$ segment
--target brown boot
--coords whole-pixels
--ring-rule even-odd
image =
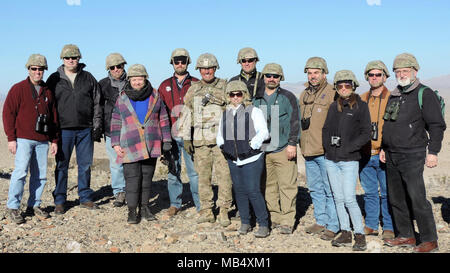
[[[314,224],[305,228],[305,232],[309,234],[321,234],[325,229],[325,227],[317,224]]]
[[[332,241],[332,246],[340,247],[343,246],[351,246],[352,242],[352,234],[350,231],[342,230],[338,237],[333,240]]]
[[[218,220],[222,227],[226,227],[230,225],[231,223],[228,213],[228,209],[222,208],[220,208],[220,214],[219,212]]]
[[[331,241],[335,238],[336,235],[337,234],[327,229],[325,229],[320,237],[322,240]]]
[[[213,214],[211,209],[204,209],[199,212],[199,216],[197,220],[197,222],[198,224],[207,222],[214,223],[215,221],[214,214]]]
[[[363,234],[355,234],[354,237],[355,242],[352,249],[354,251],[365,251],[367,248],[365,237],[365,235]]]
[[[439,250],[437,241],[433,241],[431,242],[424,242],[415,247],[413,251],[416,253],[428,253],[435,252]]]

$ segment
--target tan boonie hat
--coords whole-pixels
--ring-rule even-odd
[[[142,76],[146,78],[146,79],[148,78],[148,74],[144,66],[140,64],[134,64],[130,66],[127,73],[127,79],[131,78],[132,77]]]
[[[25,66],[28,70],[30,66],[35,66],[44,67],[47,71],[48,69],[47,61],[45,57],[45,56],[38,54],[32,54],[29,58]]]
[[[106,70],[109,70],[110,67],[122,64],[126,64],[127,63],[121,54],[117,53],[110,53],[106,58]]]
[[[304,70],[304,73],[307,73],[307,69],[309,68],[316,69],[322,69],[326,75],[327,73],[328,75],[328,70],[326,60],[320,57],[312,57],[307,60]]]
[[[394,60],[393,67],[393,71],[394,71],[399,68],[414,68],[417,72],[420,68],[420,67],[414,55],[413,55],[409,53],[403,53],[398,55],[397,55],[395,59]]]
[[[367,81],[368,79],[368,75],[367,75],[371,70],[376,69],[383,71],[386,76],[387,79],[390,75],[386,66],[383,62],[379,60],[374,60],[376,61],[372,61],[367,64],[364,72],[365,78]]]
[[[274,63],[268,63],[270,64],[266,64],[264,68],[263,67],[262,75],[269,74],[274,74],[282,76],[280,80],[283,81],[284,79],[284,75],[283,70],[281,66],[281,65]]]
[[[64,46],[61,52],[60,57],[62,59],[65,57],[78,57],[81,59],[82,57],[81,53],[79,49],[76,45],[72,44],[68,44]]]

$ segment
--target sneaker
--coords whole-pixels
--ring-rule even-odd
[[[215,221],[214,214],[213,214],[211,209],[206,209],[199,212],[199,216],[197,220],[197,222],[198,224],[207,222],[214,223]]]
[[[96,204],[92,201],[90,201],[86,202],[80,203],[80,207],[83,208],[89,209],[90,210],[94,210],[99,209],[98,205]]]
[[[364,234],[355,234],[354,237],[355,242],[352,249],[354,251],[365,251],[367,248],[365,236]]]
[[[293,230],[292,231],[292,227],[286,225],[282,225],[278,228],[280,228],[280,233],[283,234],[292,234]]]
[[[238,229],[239,234],[244,235],[251,231],[252,229],[250,225],[248,224],[241,224],[241,226],[239,230]]]
[[[147,221],[155,221],[158,219],[155,216],[151,211],[149,206],[147,205],[142,205],[141,210],[141,216]]]
[[[116,207],[120,207],[124,205],[125,203],[125,192],[120,192],[115,195],[115,199],[113,203],[113,206]]]
[[[176,215],[180,210],[181,209],[174,206],[172,206],[170,207],[169,208],[167,212],[167,215],[171,217]]]
[[[39,219],[43,220],[48,218],[50,217],[48,213],[39,207],[32,207],[34,208],[29,207],[28,206],[27,211],[29,210],[32,211],[32,214],[29,214],[35,216]]]
[[[24,218],[23,218],[19,209],[8,209],[8,213],[10,218],[13,222],[17,224],[21,224],[25,222]]]
[[[258,238],[264,238],[269,236],[270,232],[268,227],[266,226],[259,226],[259,228],[254,234],[255,237]]]
[[[218,218],[218,220],[222,227],[226,227],[230,225],[231,223],[228,213],[228,210],[223,208],[220,208],[220,212]]]
[[[57,215],[61,215],[65,213],[65,209],[64,204],[58,204],[54,206],[56,207],[55,208],[54,213]]]
[[[325,226],[323,226],[316,224],[314,224],[305,228],[305,232],[309,234],[320,234],[325,230]]]
[[[322,233],[322,235],[320,237],[322,240],[331,241],[335,238],[336,235],[337,234],[327,229],[325,229]]]
[[[127,223],[130,224],[135,224],[139,223],[139,218],[140,218],[136,208],[129,208],[128,214],[128,218]]]
[[[342,230],[339,236],[333,240],[332,241],[332,246],[340,247],[343,246],[351,246],[352,242],[352,234],[350,231]]]

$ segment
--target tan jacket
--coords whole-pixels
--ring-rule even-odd
[[[324,155],[324,150],[322,144],[322,128],[325,122],[330,105],[333,103],[336,92],[333,87],[325,81],[316,93],[311,93],[309,86],[309,82],[305,84],[306,88],[300,95],[299,101],[300,107],[300,114],[302,119],[310,117],[310,125],[308,129],[301,131],[300,145],[301,151],[304,157],[311,156]]]
[[[364,154],[369,155],[375,155],[379,154],[381,148],[382,135],[382,131],[384,123],[383,117],[390,94],[390,92],[385,86],[381,94],[381,99],[378,97],[374,97],[370,95],[370,90],[361,95],[361,99],[366,102],[368,105],[371,118],[371,122],[378,122],[378,139],[375,141],[371,139],[371,146],[367,145],[363,149]]]

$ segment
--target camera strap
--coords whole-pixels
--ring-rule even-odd
[[[28,81],[30,85],[30,89],[33,100],[35,103],[35,107],[38,117],[40,114],[38,105],[42,104],[41,103],[41,100],[38,92],[35,87],[28,78]],[[48,114],[48,110],[46,106],[46,113],[44,114]],[[44,100],[47,101],[47,97],[46,96]],[[42,88],[44,87],[40,86],[42,90]]]
[[[377,116],[376,123],[378,125],[380,111],[382,102],[382,92],[379,96],[379,104]],[[369,96],[372,98],[374,98],[374,102],[376,99],[377,98],[371,95]]]

